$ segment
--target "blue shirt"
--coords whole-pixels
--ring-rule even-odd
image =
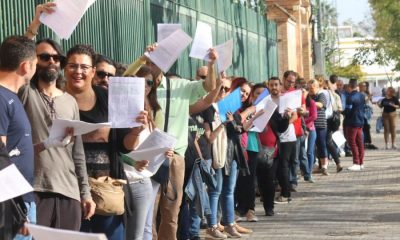
[[[352,91],[346,98],[346,105],[344,113],[345,117],[344,121],[344,125],[348,127],[363,127],[364,123],[365,105],[365,96],[361,93],[356,91]]]
[[[12,156],[10,159],[30,184],[33,185],[34,173],[33,175],[34,165],[34,153],[31,132],[31,126],[23,106],[18,97],[15,93],[1,86],[0,87],[0,136],[6,136],[7,138],[6,146],[8,152],[14,150],[19,152],[18,156]],[[30,202],[34,201],[33,193],[29,193],[23,196],[25,202]]]

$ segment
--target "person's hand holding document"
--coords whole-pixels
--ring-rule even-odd
[[[302,91],[300,90],[294,90],[296,91],[287,92],[281,96],[280,95],[279,104],[279,113],[283,114],[284,113],[286,109],[290,108],[291,110],[295,110],[301,107],[302,97]]]
[[[72,34],[81,19],[85,13],[88,9],[96,0],[55,0],[54,2],[55,6],[53,11],[49,14],[49,11],[45,11],[41,14],[40,18],[40,22],[46,25],[50,28],[62,39],[68,39]]]
[[[109,80],[109,105],[108,103],[109,111],[109,122],[111,122],[113,128],[129,128],[143,126],[138,119],[144,112],[145,86],[145,78],[127,77],[111,77]]]
[[[252,119],[253,128],[249,130],[251,131],[258,132],[262,132],[265,128],[273,114],[277,106],[270,98],[264,98],[263,100],[256,105],[256,111],[257,111],[255,115]]]
[[[151,61],[153,63],[165,73],[166,73],[179,57],[184,50],[190,43],[193,39],[185,33],[182,29],[178,29],[167,37],[157,44],[156,48],[153,49],[153,51],[147,52],[145,54]]]

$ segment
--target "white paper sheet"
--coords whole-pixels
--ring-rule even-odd
[[[13,198],[24,194],[33,191],[32,187],[26,180],[14,164],[11,164],[11,165],[5,168],[0,171],[0,202],[2,202]]]
[[[74,136],[81,135],[91,132],[103,127],[111,127],[111,123],[96,123],[98,124],[83,122],[84,121],[75,120],[55,119],[54,121],[53,119],[51,130],[50,128],[49,138],[57,139],[61,139],[65,137],[65,129],[69,127],[75,128],[74,129]]]
[[[191,37],[186,34],[183,30],[179,29],[157,44],[158,46],[155,51],[151,52],[146,52],[145,55],[156,65],[165,73],[166,73],[179,57],[184,50],[190,43],[192,41]]]
[[[258,132],[262,132],[265,128],[274,112],[277,107],[277,106],[270,98],[266,98],[258,104],[256,105],[256,109],[262,107],[264,107],[259,111],[263,111],[263,113],[258,117],[254,120],[253,124],[254,126],[250,131]]]
[[[109,122],[111,122],[113,128],[127,128],[141,126],[135,120],[144,109],[145,87],[145,82],[144,78],[126,77],[111,77],[109,80],[109,118]]]
[[[302,91],[300,90],[296,90],[294,91],[288,92],[281,96],[280,95],[279,104],[279,113],[284,113],[287,108],[294,110],[302,106],[301,105]]]
[[[217,52],[219,56],[217,60],[218,70],[218,72],[220,72],[224,71],[229,68],[232,64],[233,44],[233,40],[231,39],[226,42],[217,46],[214,47]]]
[[[48,239],[64,240],[107,240],[107,238],[104,234],[100,234],[86,233],[76,231],[64,230],[52,228],[31,224],[26,224],[27,228],[28,226],[29,231],[34,238],[36,240],[50,240]]]
[[[177,139],[168,134],[159,130],[160,129],[155,129],[137,148],[137,149],[127,154],[126,155],[135,160],[148,160],[149,164],[146,171],[140,172],[136,172],[140,175],[147,177],[151,176],[155,173],[166,158],[164,153],[170,149],[174,149]]]
[[[371,101],[373,103],[377,103],[381,100],[385,98],[384,97],[378,96],[372,96]]]
[[[193,58],[209,61],[209,55],[208,57],[209,49],[213,47],[212,42],[212,29],[210,25],[199,21],[197,24],[197,26],[194,39],[192,45],[191,51],[189,56]]]
[[[50,28],[62,39],[68,39],[72,34],[81,19],[87,10],[96,0],[55,0],[54,3],[56,3],[55,11],[50,14],[42,13],[40,17],[40,22],[41,22]]]
[[[340,131],[336,131],[336,132],[332,134],[332,139],[339,148],[345,144],[346,140],[342,132]]]
[[[159,24],[161,23],[157,24],[157,42],[160,42],[166,38],[174,32],[179,29],[181,29],[181,24]]]

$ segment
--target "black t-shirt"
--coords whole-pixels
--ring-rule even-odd
[[[6,148],[9,153],[12,151],[18,153],[10,158],[10,159],[30,184],[33,185],[34,175],[34,154],[31,131],[31,126],[23,106],[17,95],[13,92],[1,86],[0,87],[0,136],[7,136]],[[30,202],[34,201],[33,193],[29,193],[23,196],[24,201]]]
[[[391,104],[391,103],[395,105],[399,105],[399,101],[397,97],[393,97],[389,99],[387,98],[385,98],[381,100],[381,104],[380,104],[383,108],[383,112],[388,113],[390,113],[396,111],[396,108],[395,108],[389,105]]]
[[[200,149],[202,155],[205,160],[211,159],[211,147],[210,145],[207,141],[204,134],[205,133],[204,124],[204,119],[201,113],[189,117],[189,132],[188,147],[185,153],[186,167],[186,168],[191,169],[193,166],[194,161],[199,157],[195,146],[193,142],[197,134],[199,137],[198,142]]]

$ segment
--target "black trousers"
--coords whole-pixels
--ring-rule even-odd
[[[256,175],[257,175],[258,185],[260,192],[263,198],[263,206],[265,211],[270,209],[274,209],[274,205],[275,193],[277,183],[276,181],[277,179],[281,187],[281,195],[284,197],[290,197],[291,195],[290,191],[289,172],[289,161],[292,156],[296,153],[296,142],[289,142],[287,143],[281,143],[279,150],[279,157],[274,159],[272,165],[268,164],[268,159],[260,158],[257,164]]]
[[[332,157],[334,160],[336,164],[340,164],[340,160],[337,146],[335,144],[332,138],[332,134],[335,132],[331,130],[333,129],[328,128],[330,127],[328,125],[327,130],[327,148],[328,152]]]
[[[235,193],[236,209],[240,214],[246,214],[248,210],[255,210],[255,200],[256,194],[255,190],[256,186],[256,171],[259,154],[259,152],[247,151],[249,160],[248,161],[249,169],[251,174],[246,176],[239,175],[237,180]]]
[[[364,144],[372,144],[372,140],[370,131],[371,127],[369,123],[367,123],[367,120],[364,120],[363,131],[364,140]]]

